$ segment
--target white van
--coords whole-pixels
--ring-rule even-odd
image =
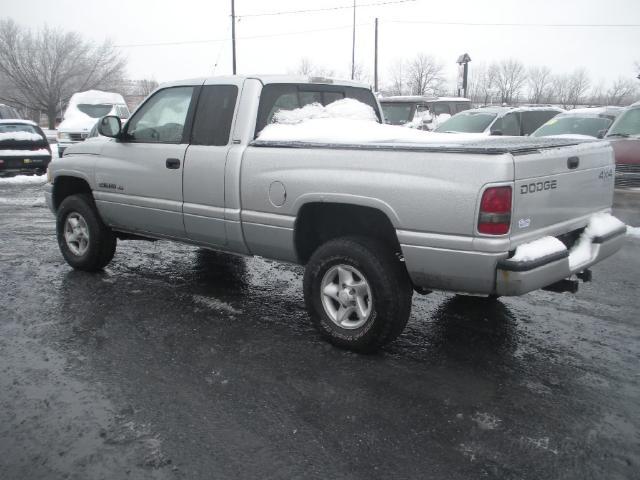
[[[71,145],[85,140],[98,119],[107,115],[116,115],[122,119],[126,119],[131,115],[122,94],[95,90],[84,91],[73,95],[70,100],[63,119],[57,130],[58,148],[60,157],[66,148]]]

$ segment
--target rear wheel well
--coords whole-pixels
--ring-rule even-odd
[[[52,198],[54,208],[56,211],[64,199],[71,195],[83,193],[90,195],[92,195],[91,189],[88,183],[83,179],[76,177],[65,176],[57,178],[54,182]]]
[[[296,221],[294,239],[298,260],[305,265],[313,253],[319,246],[334,238],[355,235],[378,239],[395,252],[401,252],[395,229],[386,214],[375,208],[347,204],[333,203],[310,203],[304,205],[299,211]]]

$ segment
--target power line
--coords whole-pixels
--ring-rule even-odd
[[[212,39],[194,40],[171,42],[139,43],[141,44],[124,44],[114,45],[114,47],[121,48],[153,47],[158,46],[164,46],[185,45],[209,43],[224,42],[228,41],[228,38],[222,38],[218,39]],[[303,34],[353,28],[353,25],[342,25],[344,26],[329,27],[314,29],[289,32],[237,37],[238,40],[242,40],[286,36]],[[361,26],[370,25],[373,23],[371,22],[357,24],[356,26]]]
[[[271,12],[249,14],[243,15],[237,15],[237,18],[245,18],[254,17],[271,16],[292,14],[311,13],[340,10],[353,8],[353,5],[343,5],[345,6],[326,7],[314,9],[295,10]],[[415,2],[416,0],[390,0],[382,2],[363,4],[359,4],[358,7],[372,7]]]
[[[385,23],[416,24],[442,25],[449,26],[491,26],[536,27],[584,27],[629,28],[635,28],[640,27],[640,24],[558,24],[530,23],[492,23],[470,22],[427,21],[417,20],[386,20]]]

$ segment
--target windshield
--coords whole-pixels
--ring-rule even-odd
[[[77,107],[80,111],[93,118],[99,118],[108,115],[111,111],[114,105],[106,104],[78,104]]]
[[[394,125],[403,125],[411,120],[410,116],[413,108],[413,105],[409,103],[382,103],[381,105],[386,123]]]
[[[583,117],[576,115],[570,115],[566,116],[561,116],[553,118],[536,130],[531,136],[540,137],[555,135],[576,134],[598,137],[599,132],[607,130],[613,121],[609,118],[603,117]]]
[[[470,112],[466,111],[457,114],[444,122],[434,131],[439,132],[452,132],[475,133],[482,133],[493,121],[498,116],[494,113],[484,112]]]
[[[607,136],[623,136],[640,135],[640,108],[634,108],[623,113],[613,125],[610,130]]]

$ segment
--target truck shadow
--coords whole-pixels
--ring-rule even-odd
[[[518,335],[517,320],[510,308],[499,300],[463,296],[455,295],[443,301],[428,318],[418,318],[414,315],[402,336],[387,349],[392,353],[406,355],[416,360],[427,361],[434,361],[446,359],[453,359],[464,362],[486,362],[507,361],[518,347]]]

